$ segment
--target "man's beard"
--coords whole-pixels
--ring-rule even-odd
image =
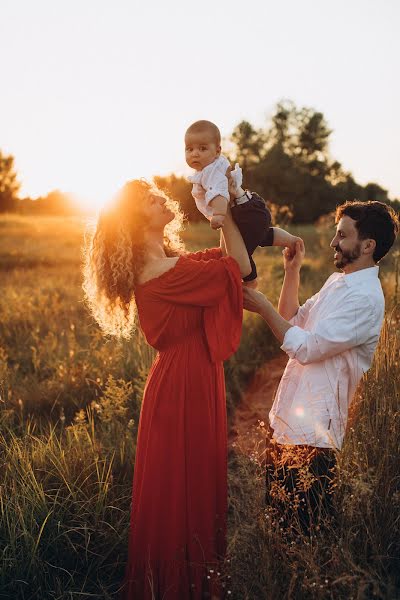
[[[342,250],[339,245],[335,249],[336,252],[340,252],[341,256],[333,260],[335,265],[338,269],[343,269],[347,265],[352,263],[356,260],[361,256],[361,244],[362,243],[358,242],[354,249],[350,251]]]

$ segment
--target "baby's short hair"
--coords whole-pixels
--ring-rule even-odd
[[[213,136],[218,146],[221,144],[221,135],[219,130],[217,126],[213,123],[209,121],[205,120],[199,120],[190,125],[187,130],[185,135],[191,134],[195,134],[199,133],[208,132]]]

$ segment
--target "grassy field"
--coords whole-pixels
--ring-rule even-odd
[[[137,333],[128,343],[104,339],[83,304],[80,267],[84,223],[78,219],[1,216],[0,223],[0,483],[0,599],[58,599],[115,598],[123,576],[126,555],[136,434],[143,385],[154,354]],[[298,535],[294,541],[263,505],[263,471],[260,457],[230,456],[230,511],[229,542],[231,566],[229,586],[235,600],[282,599],[394,599],[400,597],[399,533],[400,497],[400,420],[399,249],[382,261],[381,278],[387,300],[388,318],[373,367],[362,382],[353,410],[355,417],[340,458],[336,486],[337,521],[306,539]],[[255,316],[246,314],[240,349],[225,365],[230,417],[254,371],[280,350],[264,324]],[[317,291],[331,271],[332,252],[328,247],[333,231],[309,226],[296,231],[306,240],[307,255],[302,272],[301,300]],[[261,289],[276,303],[283,275],[279,249],[259,249],[256,254]],[[208,224],[189,227],[184,235],[188,248],[195,250],[218,243]]]

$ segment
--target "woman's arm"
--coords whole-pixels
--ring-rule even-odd
[[[223,254],[225,248],[225,253],[229,256],[233,257],[238,263],[242,277],[245,277],[251,273],[251,267],[249,257],[241,235],[232,217],[230,207],[228,207],[223,228],[221,231],[221,246]]]
[[[256,290],[245,287],[243,289],[243,304],[244,308],[250,311],[258,313],[268,324],[272,332],[281,344],[282,344],[288,330],[292,328],[292,325],[277,312],[269,300],[260,292]]]
[[[230,206],[228,205],[223,227],[221,228],[220,241],[220,246],[223,256],[231,256],[238,262],[242,277],[246,277],[251,271],[251,267],[249,257],[241,235],[232,217]],[[236,189],[235,184],[230,174],[230,167],[226,173],[228,180],[228,188],[231,197],[235,197],[238,193]]]

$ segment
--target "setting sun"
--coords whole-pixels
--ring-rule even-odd
[[[400,79],[398,73],[400,0],[338,0],[334,2],[205,0],[200,3],[120,0],[2,0],[0,24],[1,78],[0,150],[0,598],[16,600],[94,599],[147,600],[383,599],[400,598],[399,440],[400,340]]]
[[[220,63],[213,44],[205,44],[201,53],[184,51],[191,46],[193,32],[190,12],[183,11],[177,0],[156,8],[123,1],[115,5],[104,3],[53,2],[44,0],[40,4],[30,3],[11,2],[5,3],[0,24],[0,45],[8,60],[4,62],[3,71],[2,110],[0,114],[0,149],[14,156],[23,196],[43,196],[55,189],[78,195],[86,206],[98,207],[129,178],[184,172],[183,135],[188,125],[196,119],[207,118],[217,123],[224,137],[229,137],[242,118],[262,128],[279,98],[290,98],[300,105],[310,106],[322,111],[332,129],[332,152],[360,183],[375,181],[387,189],[392,197],[400,194],[400,178],[396,160],[399,155],[399,103],[400,83],[392,78],[396,69],[394,40],[398,11],[394,4],[378,10],[370,4],[360,12],[353,4],[326,8],[326,15],[314,10],[311,0],[290,4],[285,43],[280,38],[280,29],[271,27],[266,36],[263,23],[280,23],[283,9],[268,2],[257,4],[256,18],[231,9],[225,1],[217,8],[208,0],[196,18],[196,29],[209,30],[207,8],[214,13],[215,26],[224,34],[223,56],[229,46],[229,32],[245,29],[252,32],[252,60],[232,42],[232,59]],[[353,39],[353,48],[363,47],[363,55],[337,43],[333,32],[339,30]],[[299,27],[312,29],[314,37],[303,36],[301,47],[297,43]],[[375,82],[366,95],[361,93],[367,74],[367,64],[369,78]],[[340,65],[340,87],[332,72],[333,65]],[[381,89],[390,89],[383,111]],[[360,17],[364,26],[355,32],[353,25]],[[364,44],[367,35],[380,43]],[[318,72],[318,81],[310,76],[310,68]],[[321,23],[326,19],[332,25],[328,31]],[[239,81],[244,81],[244,91],[238,92]]]

